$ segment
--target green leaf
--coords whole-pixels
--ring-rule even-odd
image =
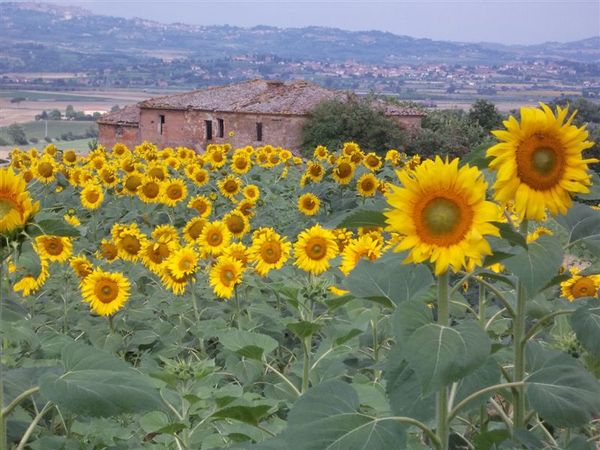
[[[32,225],[30,236],[35,237],[41,235],[50,235],[68,237],[76,237],[80,234],[77,229],[66,222],[62,219],[45,219],[37,222],[37,227]]]
[[[566,354],[555,350],[544,349],[539,344],[533,343],[527,346],[527,358],[533,372],[526,380],[526,388],[529,401],[532,407],[546,421],[556,426],[567,427],[582,425],[587,423],[600,412],[600,384],[577,360]]]
[[[501,378],[501,372],[500,367],[493,357],[488,357],[485,363],[480,367],[460,381],[456,392],[455,403],[460,402],[470,395],[486,387],[499,383]],[[465,406],[465,410],[470,410],[486,403],[488,399],[495,394],[491,393],[487,396],[482,396],[476,400],[472,401]]]
[[[392,326],[395,338],[397,343],[403,343],[420,327],[433,322],[433,316],[432,309],[422,302],[416,301],[407,301],[398,305],[392,316]]]
[[[358,450],[362,449],[377,450],[387,450],[393,448],[403,448],[405,440],[404,427],[393,421],[380,421],[361,412],[358,395],[351,385],[336,380],[332,380],[314,387],[296,401],[288,416],[288,427],[284,434],[287,443],[286,450]]]
[[[528,245],[524,236],[514,229],[514,228],[511,224],[502,222],[494,222],[493,224],[499,229],[501,237],[507,241],[514,246],[519,246],[527,249]]]
[[[569,210],[566,216],[558,216],[556,220],[569,231],[568,244],[572,244],[580,240],[592,250],[597,252],[600,251],[600,212],[596,211],[585,205],[576,203]]]
[[[593,442],[589,442],[586,436],[576,436],[567,444],[566,450],[597,450]]]
[[[300,322],[288,323],[287,328],[291,330],[299,339],[303,339],[309,337],[313,335],[321,329],[321,325],[317,323],[306,321],[298,321]]]
[[[219,419],[231,419],[250,424],[256,426],[269,415],[270,405],[260,405],[252,406],[239,405],[235,406],[224,408],[214,413],[212,417]]]
[[[586,194],[577,194],[578,198],[589,201],[592,200],[600,200],[600,176],[597,172],[591,171],[591,183],[590,192]]]
[[[597,306],[597,300],[589,304],[578,308],[571,316],[570,320],[571,326],[577,337],[577,338],[586,349],[596,357],[600,358],[600,306]]]
[[[128,412],[137,412],[160,408],[161,403],[156,389],[149,378],[131,368],[126,363],[107,353],[84,344],[75,342],[64,346],[62,353],[62,361],[66,371],[61,375],[53,373],[49,373],[43,376],[40,381],[41,393],[47,398],[66,410],[76,414],[106,417]]]
[[[157,432],[160,429],[168,425],[169,424],[169,420],[168,416],[164,413],[160,411],[153,411],[143,415],[140,419],[140,425],[143,431],[147,433]]]
[[[375,262],[361,260],[357,266],[342,282],[344,288],[350,291],[354,296],[377,302],[389,307],[411,299],[415,299],[432,285],[434,280],[428,268],[423,265],[402,265],[403,255],[391,254],[383,257]]]
[[[462,157],[460,161],[461,166],[467,164],[477,167],[481,169],[486,169],[493,157],[486,157],[486,153],[490,146],[485,144],[477,147],[472,150]]]
[[[549,236],[542,236],[537,240],[529,244],[528,250],[523,249],[517,254],[507,259],[503,263],[508,270],[518,277],[525,287],[529,295],[533,296],[547,285],[555,276],[558,272],[562,264],[563,254],[561,246],[557,239]]]
[[[504,430],[494,430],[483,433],[476,436],[473,442],[477,450],[491,450],[499,448],[499,444],[509,439],[510,439],[510,433],[508,430]]]
[[[347,228],[370,227],[385,227],[386,223],[386,218],[382,211],[374,210],[359,210],[344,218],[341,222],[337,224],[337,228]]]
[[[39,255],[33,248],[31,241],[25,241],[20,247],[18,256],[16,260],[17,273],[23,276],[30,275],[34,277],[38,277],[41,271],[41,261]]]
[[[229,350],[237,353],[242,356],[252,359],[261,360],[262,356],[275,350],[279,345],[277,341],[271,337],[263,334],[240,330],[228,330],[220,334],[219,340],[224,347]]]

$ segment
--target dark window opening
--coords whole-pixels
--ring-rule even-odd
[[[217,119],[218,121],[218,136],[219,138],[223,138],[224,136],[224,120],[222,119]]]
[[[165,122],[165,115],[159,115],[159,124],[158,126],[159,130],[159,134],[163,134]]]
[[[258,141],[262,141],[263,139],[263,128],[262,123],[256,123],[256,140]]]
[[[212,135],[212,121],[210,120],[205,120],[205,126],[206,132],[205,134],[206,140],[211,140],[213,136]]]

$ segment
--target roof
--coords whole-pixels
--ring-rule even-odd
[[[252,80],[223,86],[215,86],[193,91],[152,98],[105,115],[97,121],[101,124],[107,124],[131,126],[138,126],[139,122],[140,109],[191,110],[281,115],[307,115],[322,101],[337,98],[347,100],[351,93],[327,89],[316,84],[298,80],[286,82],[267,80]],[[421,110],[406,108],[378,99],[372,103],[381,109],[389,116],[425,116]]]
[[[104,115],[97,120],[97,123],[102,124],[107,124],[129,126],[138,126],[139,122],[140,108],[137,104],[126,106],[114,112],[109,113]]]
[[[349,94],[341,91],[330,90],[316,84],[298,80],[287,82],[264,80],[253,80],[222,86],[211,87],[189,92],[154,98],[139,103],[140,108],[149,109],[201,110],[208,111],[271,114],[296,115],[307,115],[322,101],[337,98],[346,99]],[[396,116],[401,115],[424,116],[422,112],[417,110],[404,108],[378,99],[375,103],[384,110],[386,114]]]

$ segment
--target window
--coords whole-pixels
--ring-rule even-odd
[[[258,141],[262,141],[263,139],[263,128],[262,123],[258,122],[260,123],[256,123],[256,140]]]
[[[223,138],[224,136],[224,120],[222,119],[217,119],[218,121],[218,136],[219,138]]]
[[[165,115],[159,115],[158,131],[160,135],[162,135],[164,130],[165,120]]]
[[[205,120],[205,131],[206,129],[205,136],[206,140],[212,140],[212,121],[210,120]]]

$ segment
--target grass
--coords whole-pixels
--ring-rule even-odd
[[[13,98],[22,97],[29,101],[50,101],[91,102],[89,101],[99,102],[106,101],[108,97],[102,97],[78,95],[68,94],[56,92],[49,92],[45,91],[43,92],[23,90],[2,90],[0,93],[0,98]]]
[[[69,133],[69,132],[75,135],[84,135],[88,131],[90,127],[98,128],[94,121],[58,121],[48,120],[47,135],[53,139],[60,138],[62,134]],[[41,120],[22,123],[18,124],[23,128],[28,139],[36,138],[42,141],[45,136],[46,128],[45,121]],[[7,127],[0,127],[0,137],[8,142],[12,142],[7,133]]]
[[[66,150],[71,149],[75,151],[80,154],[87,154],[89,151],[88,143],[94,139],[87,138],[85,139],[76,140],[70,141],[57,141],[52,143],[60,150]],[[27,150],[30,148],[36,148],[41,151],[47,144],[44,140],[35,144],[30,144],[23,146],[17,146],[13,145],[5,146],[0,146],[0,153],[10,152],[13,148],[17,147],[23,150]]]

